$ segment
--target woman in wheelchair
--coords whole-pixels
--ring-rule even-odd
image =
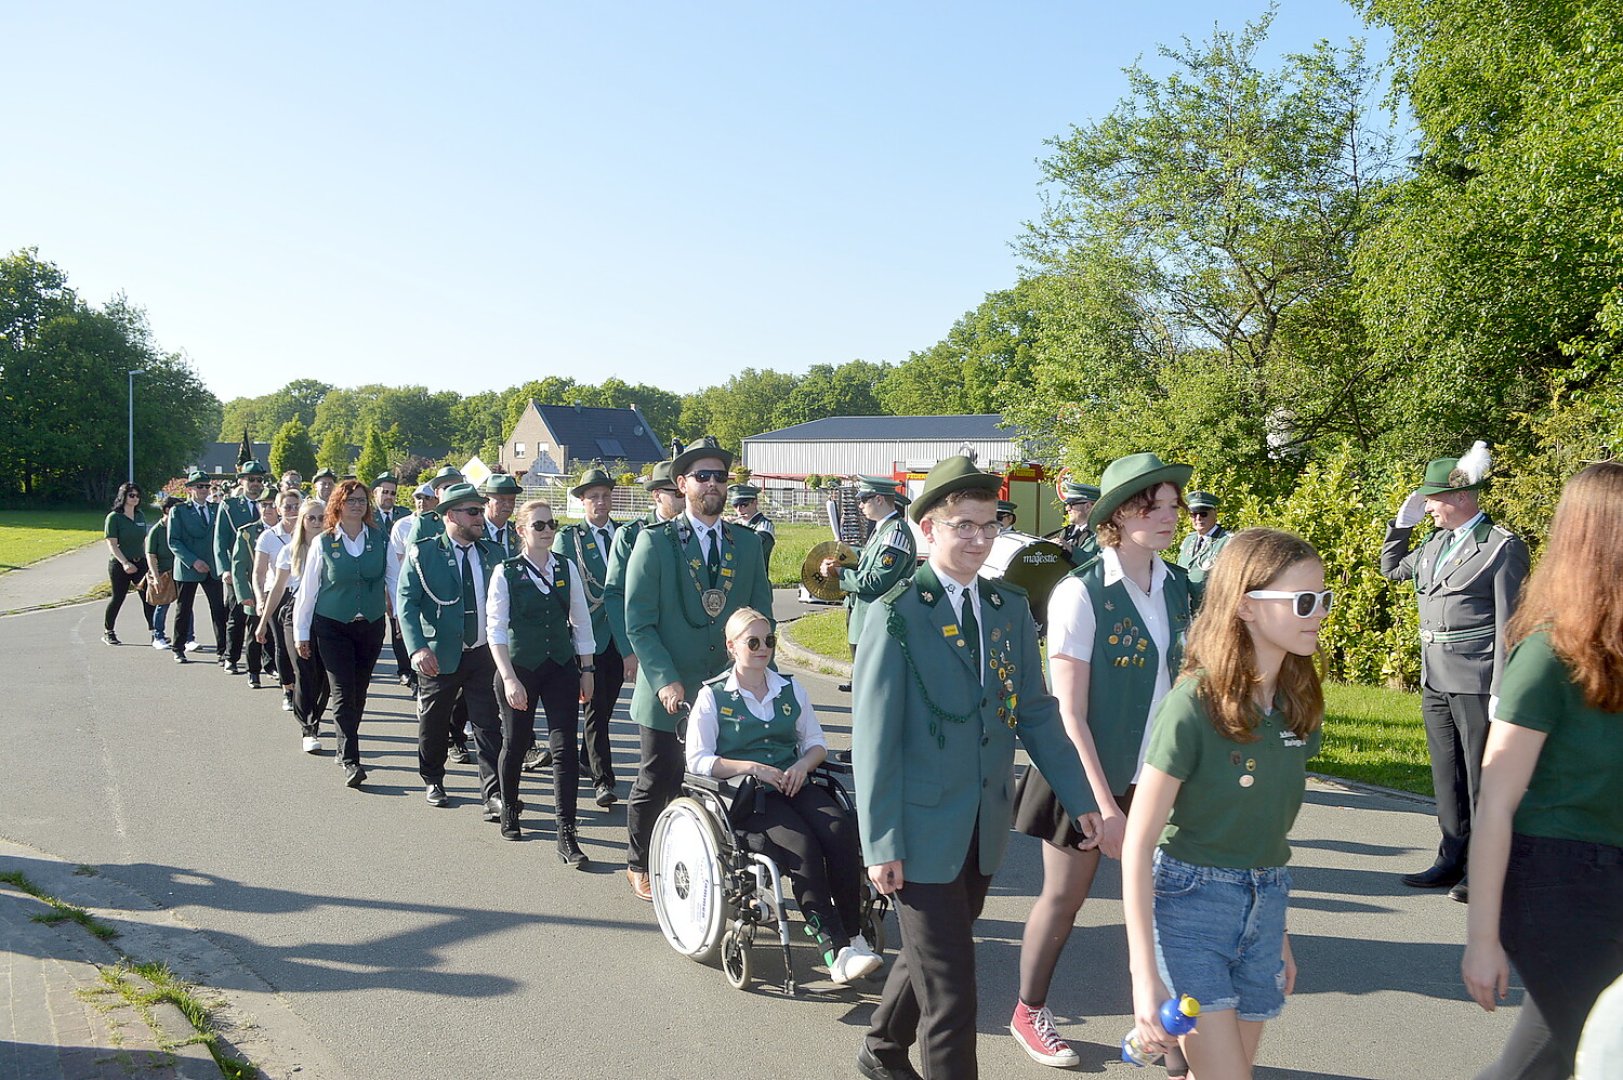
[[[850,934],[859,924],[863,870],[855,825],[825,789],[807,781],[808,774],[825,761],[825,737],[802,686],[769,668],[776,642],[766,616],[751,608],[736,610],[725,626],[726,644],[734,666],[702,685],[693,702],[686,733],[686,761],[689,772],[718,779],[742,777],[753,781],[758,797],[739,799],[729,814],[750,849],[773,859],[789,877],[809,935],[818,943],[834,983],[843,984],[876,972],[883,962],[860,934]]]

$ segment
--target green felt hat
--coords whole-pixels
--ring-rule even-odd
[[[440,494],[440,499],[437,509],[442,514],[446,511],[464,505],[474,504],[482,506],[485,499],[474,486],[465,482],[459,482],[444,489]]]
[[[570,489],[569,494],[578,498],[587,490],[594,487],[608,486],[611,490],[616,486],[615,481],[601,464],[595,464],[583,472],[577,485]]]
[[[267,503],[274,503],[278,502],[282,493],[272,486],[267,485],[257,500],[260,504]]]
[[[677,490],[674,480],[671,461],[662,461],[655,464],[645,485],[646,490],[651,493],[658,490],[673,491]]]
[[[672,462],[671,471],[673,477],[685,475],[697,461],[709,458],[722,460],[724,469],[730,469],[734,459],[731,453],[720,447],[713,436],[704,435],[690,445],[680,454],[676,455]]]
[[[189,488],[201,485],[206,486],[210,484],[210,480],[207,474],[195,468],[188,471],[185,486]]]
[[[999,499],[997,505],[997,514],[1004,514],[1017,515],[1017,508],[1015,504],[1009,501]]]
[[[1186,504],[1191,511],[1203,509],[1216,510],[1220,506],[1216,497],[1210,493],[1202,491],[1191,491],[1186,496]]]
[[[512,495],[516,496],[522,494],[523,488],[516,479],[509,474],[499,473],[493,473],[484,480],[479,486],[479,491],[486,496]]]
[[[1090,502],[1097,502],[1101,494],[1101,489],[1097,486],[1065,480],[1061,484],[1061,491],[1062,501],[1067,502],[1082,500]]]
[[[995,495],[1002,487],[1003,479],[1000,475],[979,470],[967,456],[957,455],[942,460],[932,467],[926,476],[923,488],[908,512],[914,523],[920,522],[928,511],[945,497],[957,491],[974,489],[987,491]]]
[[[736,484],[728,487],[728,497],[730,502],[734,504],[756,500],[759,496],[759,489],[752,485],[746,484]]]
[[[268,471],[264,465],[255,460],[249,460],[240,464],[238,470],[238,477],[245,477],[256,476],[263,477],[268,475]]]
[[[1193,472],[1193,466],[1164,463],[1157,454],[1145,452],[1118,458],[1107,467],[1102,477],[1102,491],[1089,514],[1089,525],[1096,529],[1108,520],[1120,506],[1131,497],[1168,481],[1181,488],[1186,485]]]
[[[453,466],[448,465],[443,467],[435,473],[430,482],[437,489],[449,484],[458,484],[464,482],[463,474]]]
[[[891,498],[896,506],[906,507],[913,500],[903,492],[901,482],[888,477],[868,476],[860,475],[855,477],[857,484],[857,492],[859,500],[866,495],[878,495]]]
[[[1447,494],[1461,491],[1478,490],[1484,485],[1486,477],[1472,483],[1467,475],[1459,469],[1459,458],[1440,458],[1432,461],[1426,467],[1422,485],[1417,489],[1418,493],[1425,495]]]
[[[386,483],[393,483],[398,487],[399,483],[398,479],[390,472],[386,470],[376,475],[372,482],[372,487]]]
[[[312,479],[312,483],[319,481],[324,478],[331,479],[336,482],[338,479],[337,475],[329,468],[322,468],[313,475]]]

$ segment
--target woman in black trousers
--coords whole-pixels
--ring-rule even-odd
[[[143,608],[145,625],[152,628],[154,609],[146,600],[142,587],[148,570],[145,548],[147,525],[140,508],[141,490],[134,482],[126,482],[120,486],[104,525],[104,535],[111,557],[108,566],[111,594],[104,612],[104,643],[115,645],[120,643],[115,631],[116,620],[129,590],[136,589]]]
[[[306,657],[291,647],[294,641],[293,621],[296,595],[312,545],[321,535],[326,507],[319,499],[311,499],[302,505],[288,544],[276,556],[275,574],[256,628],[256,638],[262,641],[275,634],[277,651],[291,669],[291,709],[300,725],[303,752],[320,753],[319,727],[328,703],[329,689],[327,675],[318,652],[314,650]],[[284,682],[289,681],[289,673],[283,673]]]

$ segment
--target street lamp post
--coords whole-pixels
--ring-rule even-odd
[[[133,381],[135,376],[143,372],[139,369],[127,370],[128,382],[128,472],[127,481],[134,483],[134,438],[133,415]]]

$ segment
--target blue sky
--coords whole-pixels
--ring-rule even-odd
[[[1043,3],[764,3],[11,4],[0,18],[11,98],[0,178],[0,249],[36,246],[93,303],[121,290],[147,310],[160,347],[184,352],[220,398],[265,393],[295,378],[424,385],[470,393],[557,373],[594,383],[612,375],[685,393],[750,366],[798,372],[817,362],[898,361],[939,339],[957,317],[1018,273],[1010,242],[1038,211],[1037,165],[1045,139],[1106,114],[1125,90],[1121,69],[1141,55],[1154,68],[1156,44],[1241,26],[1263,3],[1059,0]],[[1363,35],[1379,60],[1387,42],[1339,0],[1283,0],[1269,42],[1275,53]]]

